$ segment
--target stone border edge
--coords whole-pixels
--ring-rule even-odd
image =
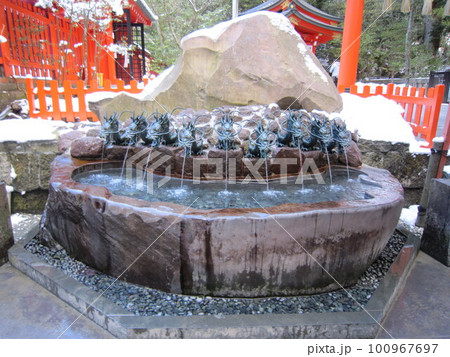
[[[113,303],[98,293],[30,253],[23,247],[39,232],[39,224],[34,224],[8,252],[10,264],[66,303],[118,338],[340,338],[374,338],[400,287],[406,277],[419,250],[421,238],[404,227],[398,226],[396,229],[407,236],[407,241],[386,275],[366,306],[366,312],[337,312],[294,314],[233,315],[217,316],[137,316]]]

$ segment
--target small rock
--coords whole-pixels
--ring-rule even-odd
[[[16,102],[14,102],[10,104],[11,108],[11,109],[14,113],[19,114],[20,114],[22,110],[22,106],[18,103]]]
[[[72,141],[80,138],[85,136],[85,132],[83,131],[75,130],[71,130],[71,131],[61,134],[59,138],[61,140],[68,140]]]
[[[91,159],[97,159],[101,157],[102,153],[103,144],[103,140],[99,138],[95,137],[85,137],[74,140],[71,145],[71,153],[72,157],[78,158]]]
[[[239,139],[244,140],[244,141],[248,140],[248,139],[250,135],[250,130],[246,129],[247,128],[242,128],[242,129],[239,134]]]
[[[80,138],[85,136],[85,134],[83,131],[73,130],[71,131],[60,135],[60,136],[58,140],[58,151],[59,153],[63,153],[68,150],[71,146],[73,141]]]
[[[345,154],[339,155],[339,159],[338,157],[339,162],[345,165],[346,164],[346,160],[348,160],[348,165],[351,167],[358,167],[362,165],[362,155],[361,151],[360,151],[357,143],[353,141],[352,140],[350,146],[346,148],[347,159],[345,156]]]
[[[278,132],[279,128],[280,128],[279,124],[275,121],[270,121],[269,124],[269,131],[274,132],[274,133]]]
[[[91,137],[98,137],[100,132],[100,128],[91,128],[93,129],[89,129],[86,133],[86,136]]]

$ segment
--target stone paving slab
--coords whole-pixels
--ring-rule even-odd
[[[419,252],[409,275],[404,285],[396,298],[391,310],[381,325],[395,338],[450,338],[450,268],[435,260],[423,252]],[[389,337],[385,331],[380,330],[377,338],[387,338]]]
[[[90,320],[79,313],[71,307],[7,263],[0,267],[0,280],[1,284],[0,293],[0,338],[17,338],[34,339],[38,338],[53,339],[64,333],[61,338],[75,339],[80,338],[93,338],[97,339],[114,338],[112,335]],[[65,333],[64,331],[78,318],[78,319]]]
[[[14,213],[16,214],[11,215],[11,220],[14,237],[14,241],[17,242],[27,236],[30,230],[34,227],[38,226],[42,216],[41,214]]]
[[[172,316],[168,317],[136,316],[114,304],[96,292],[69,277],[57,269],[42,261],[24,249],[23,245],[36,234],[37,227],[32,227],[27,235],[9,251],[10,260],[13,265],[61,299],[69,304],[115,336],[121,338],[371,338],[375,337],[379,328],[379,323],[389,308],[400,284],[406,275],[416,254],[419,244],[417,237],[409,236],[408,240],[386,277],[365,308],[368,312],[349,312],[294,314],[234,315],[226,315],[219,318],[215,316]]]

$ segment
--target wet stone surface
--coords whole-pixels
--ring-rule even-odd
[[[191,296],[172,294],[119,281],[115,282],[115,278],[103,274],[68,256],[64,250],[53,250],[41,244],[37,238],[32,239],[25,248],[29,251],[48,263],[60,269],[65,273],[96,291],[104,292],[103,296],[137,315],[148,316],[169,316],[216,315],[280,313],[337,312],[359,311],[367,304],[405,243],[406,237],[396,231],[393,235],[377,260],[370,266],[353,287],[329,293],[307,296],[283,297],[272,297],[253,299],[222,298],[203,296]]]

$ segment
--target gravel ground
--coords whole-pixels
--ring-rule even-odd
[[[329,293],[307,296],[285,297],[273,297],[253,299],[219,298],[204,296],[191,296],[172,294],[120,281],[115,282],[114,278],[99,272],[68,256],[65,250],[52,250],[40,243],[37,238],[32,239],[26,246],[27,250],[54,266],[62,270],[67,274],[91,288],[100,292],[104,292],[103,296],[136,315],[149,316],[168,316],[213,315],[248,314],[281,313],[291,313],[360,311],[369,300],[385,275],[406,241],[406,237],[395,231],[380,256],[360,278],[356,285],[345,291],[341,290]]]

